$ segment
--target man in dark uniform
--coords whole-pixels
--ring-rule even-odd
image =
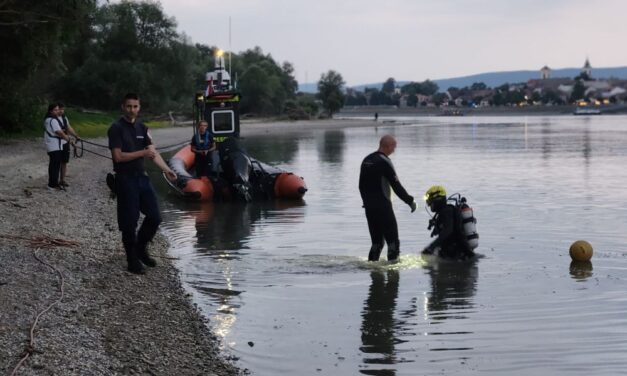
[[[388,261],[395,261],[400,255],[400,244],[397,224],[391,200],[391,190],[392,188],[398,197],[411,207],[411,212],[415,212],[416,206],[413,196],[409,195],[399,181],[392,163],[388,157],[396,150],[396,140],[391,135],[385,135],[380,140],[379,149],[365,158],[361,165],[359,184],[360,193],[362,198],[372,243],[368,259],[372,261],[377,261],[383,248],[384,239],[388,246]]]
[[[177,176],[168,166],[157,151],[146,126],[137,119],[140,108],[140,100],[136,94],[129,93],[125,96],[122,106],[124,116],[112,124],[108,131],[109,146],[111,150],[115,174],[115,189],[117,196],[117,213],[119,229],[122,233],[122,239],[127,258],[129,272],[137,274],[144,274],[144,268],[142,264],[152,267],[156,266],[156,261],[150,257],[147,251],[147,245],[153,238],[161,221],[161,217],[155,192],[144,169],[144,158],[148,157],[163,171],[169,180],[176,180]],[[141,211],[145,217],[139,231],[135,232]]]
[[[454,206],[447,203],[447,198],[445,188],[437,185],[431,187],[425,194],[426,202],[430,209],[435,214],[429,223],[429,229],[433,228],[431,236],[436,236],[436,239],[429,244],[422,252],[424,254],[432,254],[437,251],[438,256],[446,258],[468,259],[473,257],[474,253],[465,240],[465,236],[462,229],[462,225],[458,209]]]

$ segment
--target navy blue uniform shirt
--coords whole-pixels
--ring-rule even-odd
[[[108,131],[109,147],[112,151],[115,148],[120,148],[122,152],[131,152],[143,150],[153,143],[148,133],[148,128],[142,123],[138,121],[132,124],[123,117],[112,124]],[[144,158],[138,158],[127,162],[113,162],[115,172],[121,174],[140,174],[144,173]]]

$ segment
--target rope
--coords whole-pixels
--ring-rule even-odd
[[[72,146],[73,148],[73,154],[75,158],[80,158],[83,156],[84,150],[83,140],[79,138],[78,138]],[[80,155],[77,150],[79,149],[77,146],[77,142],[80,142]]]
[[[108,149],[110,148],[106,145],[101,144],[89,141],[82,139],[78,139],[81,143],[80,147],[74,146],[74,158],[81,158],[84,152],[86,152],[102,157],[106,158],[111,160],[113,158],[84,148],[83,142],[94,146]],[[161,151],[167,151],[174,148],[180,147],[189,143],[189,141],[183,141],[178,143],[156,148],[156,150]],[[76,150],[80,148],[80,153]]]
[[[40,318],[54,306],[62,300],[64,296],[64,276],[58,269],[44,261],[37,256],[36,251],[40,249],[38,247],[37,250],[33,250],[33,255],[36,260],[54,270],[58,275],[60,280],[60,284],[59,288],[60,292],[60,297],[49,305],[37,315],[30,329],[30,340],[28,344],[24,349],[23,356],[13,370],[9,376],[15,376],[18,370],[30,356],[34,351],[34,346],[35,334],[34,332]]]
[[[112,157],[108,156],[92,151],[91,151],[87,149],[82,149],[85,151],[91,154],[92,154],[108,159],[112,160]]]
[[[106,145],[104,145],[102,144],[96,143],[82,139],[79,139],[82,141],[88,144],[99,147],[107,149],[110,148]]]
[[[189,141],[183,141],[178,143],[166,146],[158,147],[155,149],[160,150],[164,150],[182,146],[189,143]],[[91,145],[107,149],[109,149],[110,148],[106,145],[101,144],[81,139],[81,141]]]

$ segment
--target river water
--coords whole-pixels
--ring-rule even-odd
[[[310,189],[302,202],[280,201],[248,204],[184,202],[162,191],[163,230],[168,237],[185,285],[227,351],[255,375],[505,375],[624,375],[627,361],[627,116],[559,117],[482,117],[387,119],[369,127],[250,136],[243,140],[251,155],[304,177]],[[397,198],[393,198],[401,241],[401,263],[393,265],[366,262],[370,241],[357,186],[361,159],[377,148],[380,136],[392,133],[399,142],[392,159],[402,184],[417,198],[419,208],[414,214]],[[433,184],[445,185],[449,193],[462,192],[474,209],[480,235],[479,260],[467,263],[424,260],[418,253],[430,240],[422,195]],[[569,244],[583,238],[595,247],[591,264],[570,263]]]

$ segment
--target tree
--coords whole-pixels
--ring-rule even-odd
[[[396,82],[394,78],[388,78],[383,85],[381,91],[389,95],[391,95],[394,93],[396,85]]]
[[[322,74],[317,86],[318,86],[318,98],[321,99],[323,107],[327,112],[331,116],[341,108],[344,102],[343,88],[345,83],[341,75],[337,72],[333,70],[329,70],[326,74]]]
[[[242,72],[239,78],[239,89],[242,94],[241,111],[245,113],[270,114],[275,115],[283,113],[286,109],[285,102],[295,99],[296,91],[298,84],[293,75],[294,70],[291,63],[285,61],[280,67],[269,54],[264,54],[261,48],[255,47],[237,55],[233,56],[233,72]]]
[[[437,84],[434,82],[427,79],[421,83],[422,89],[422,94],[430,96],[431,95],[433,95],[438,92],[439,88]]]
[[[94,36],[86,42],[91,52],[83,64],[64,77],[60,85],[60,94],[73,104],[104,109],[118,108],[121,96],[126,92],[137,92],[142,98],[142,104],[145,109],[161,109],[190,95],[193,83],[192,68],[197,52],[193,46],[186,45],[176,31],[176,23],[174,19],[165,15],[159,3],[124,1],[120,3],[102,5],[95,14],[92,27]]]
[[[433,95],[433,102],[438,106],[448,101],[448,95],[447,95],[444,93],[437,93]]]
[[[401,87],[401,93],[410,95],[415,94],[420,94],[430,96],[438,92],[439,88],[437,84],[429,80],[426,80],[421,83],[412,82]]]
[[[79,39],[80,31],[86,29],[96,5],[96,0],[42,0],[37,2],[16,0],[0,1],[0,43],[5,52],[0,67],[0,130],[8,132],[21,131],[29,127],[41,127],[40,104],[49,99],[49,91],[53,78],[63,74],[63,53]]]
[[[418,102],[418,98],[416,94],[409,94],[407,100],[407,105],[411,107],[417,107]]]
[[[476,82],[472,84],[470,88],[471,91],[485,90],[487,87],[487,85],[485,83],[481,82]]]
[[[574,84],[570,99],[571,102],[575,102],[575,101],[583,99],[585,95],[585,87],[582,81],[583,80],[576,80],[575,84]]]

